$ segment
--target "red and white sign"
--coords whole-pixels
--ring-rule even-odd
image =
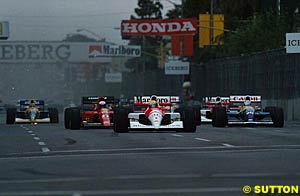
[[[244,102],[248,96],[230,96],[230,101],[233,102]],[[249,96],[251,101],[254,102],[261,102],[261,96]]]
[[[176,103],[180,102],[180,100],[179,96],[156,96],[157,100],[157,102],[161,104],[162,103]],[[150,101],[151,97],[152,96],[135,96],[134,99],[134,103],[148,103]]]
[[[89,57],[92,58],[98,57],[102,57],[106,56],[107,57],[121,56],[130,57],[137,57],[141,56],[141,48],[140,46],[128,45],[117,45],[99,44],[97,45],[90,45],[89,48]]]
[[[181,19],[151,20],[123,20],[121,24],[121,32],[122,36],[126,37],[127,36],[133,36],[154,35],[192,35],[197,33],[197,19],[195,18],[181,18]]]

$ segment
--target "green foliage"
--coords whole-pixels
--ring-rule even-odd
[[[224,38],[224,45],[220,49],[221,55],[232,55],[247,54],[255,52],[269,50],[284,47],[285,43],[285,35],[290,29],[289,22],[290,18],[289,18],[284,14],[279,15],[274,12],[267,12],[267,13],[259,15],[251,19],[251,22],[238,28],[235,33],[228,33]]]
[[[181,17],[181,12],[182,8],[181,10],[181,5],[174,5],[176,6],[172,9],[168,10],[167,15],[166,13],[167,18],[172,19]]]
[[[138,0],[138,8],[135,8],[135,12],[138,17],[138,18],[143,19],[160,19],[162,18],[162,14],[161,10],[163,9],[163,5],[157,0]]]

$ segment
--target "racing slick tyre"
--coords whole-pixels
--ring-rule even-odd
[[[267,107],[266,106],[265,111],[270,112],[271,117],[273,122],[273,126],[276,127],[283,127],[284,125],[284,115],[283,110],[282,108],[274,107]]]
[[[71,109],[73,108],[66,108],[64,112],[64,123],[65,129],[70,129],[70,119]]]
[[[72,108],[70,111],[70,129],[77,130],[75,129],[80,129],[81,125],[80,110],[79,108]]]
[[[129,132],[129,123],[128,116],[129,110],[125,108],[116,108],[114,115],[114,132],[119,133],[124,133]]]
[[[48,111],[49,109],[50,123],[58,123],[59,121],[59,117],[58,110],[55,108],[49,108]]]
[[[186,107],[188,108],[184,108],[182,114],[183,112],[183,128],[185,132],[196,132],[196,124],[195,109],[190,107]]]
[[[14,124],[15,122],[16,113],[16,109],[14,108],[8,108],[6,112],[7,112],[6,123],[7,124]]]
[[[201,124],[201,107],[197,106],[194,106],[195,121],[196,126],[200,126]]]
[[[217,107],[213,109],[212,120],[212,125],[215,127],[225,127],[228,123],[226,109],[225,107]]]

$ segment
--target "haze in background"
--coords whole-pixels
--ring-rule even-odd
[[[106,38],[109,41],[117,43],[125,43],[120,36],[120,31],[114,28],[119,27],[122,19],[129,19],[134,10],[137,6],[137,0],[0,0],[0,20],[6,20],[10,22],[10,41],[19,40],[62,40],[68,34],[76,33],[77,29],[87,29],[95,33],[100,37]],[[161,0],[164,6],[164,16],[168,9],[172,9],[174,6],[165,0]],[[93,35],[83,30],[81,33],[91,37],[98,38]],[[180,4],[181,0],[174,0],[173,2]]]

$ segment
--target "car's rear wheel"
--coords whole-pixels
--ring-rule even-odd
[[[198,126],[202,125],[201,124],[201,107],[199,106],[194,106],[195,121],[195,124]]]
[[[71,108],[66,108],[64,112],[64,125],[66,129],[70,129],[70,120]]]
[[[190,107],[185,107],[187,108],[184,108],[182,112],[183,118],[183,123],[184,131],[187,132],[196,132],[196,122],[195,109]]]
[[[16,109],[14,108],[8,108],[6,112],[7,112],[6,120],[6,124],[13,124],[15,123],[16,113]]]
[[[114,118],[114,132],[121,133],[129,132],[129,127],[128,112],[129,114],[128,109],[124,108],[117,108],[115,109]]]
[[[72,108],[70,111],[70,121],[69,119],[70,123],[70,129],[77,130],[75,129],[80,129],[81,125],[80,109],[78,108]]]
[[[212,120],[212,125],[215,127],[224,127],[228,124],[226,108],[224,107],[216,107],[213,109]]]
[[[58,110],[55,108],[49,108],[48,111],[49,109],[50,123],[58,123],[59,121],[59,117]]]
[[[284,125],[284,113],[282,108],[274,107],[266,107],[265,110],[266,112],[270,112],[271,117],[273,122],[273,125],[276,127],[283,127]]]

